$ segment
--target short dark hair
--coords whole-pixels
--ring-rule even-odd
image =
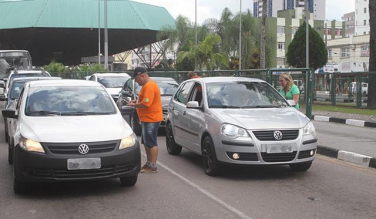
[[[188,79],[195,77],[197,74],[193,71],[190,71],[190,73],[189,71],[187,75]]]

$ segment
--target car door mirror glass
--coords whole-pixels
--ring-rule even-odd
[[[201,109],[201,107],[199,107],[199,105],[198,101],[189,101],[186,106],[188,107],[186,108]]]
[[[121,114],[123,115],[126,114],[124,115],[132,114],[134,112],[135,108],[128,106],[122,106],[120,112],[121,110]]]

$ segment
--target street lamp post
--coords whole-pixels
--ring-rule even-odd
[[[197,0],[195,0],[195,51],[197,51],[197,46],[198,42],[197,35]],[[197,57],[195,54],[195,71],[197,71]]]
[[[100,38],[101,38],[100,33],[100,0],[98,0],[98,63],[100,66],[101,62],[101,56],[100,58],[101,51],[101,47],[100,49],[101,45]]]
[[[242,67],[241,63],[242,59],[242,36],[241,38],[242,30],[242,0],[240,0],[240,12],[239,16],[240,14],[239,30],[239,71],[241,71]]]
[[[108,31],[107,14],[107,0],[104,0],[104,27],[105,25],[104,34],[105,42],[104,46],[105,52],[105,66],[104,66],[107,72],[108,68]]]

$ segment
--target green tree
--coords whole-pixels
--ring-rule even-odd
[[[306,67],[306,26],[305,21],[299,28],[296,33],[291,43],[289,44],[288,49],[286,56],[287,60],[286,60],[289,65],[293,67],[304,68]],[[328,59],[328,55],[326,46],[323,40],[317,32],[309,25],[309,67],[315,69],[315,70],[323,66],[327,63]]]
[[[228,55],[220,52],[218,46],[221,42],[221,37],[215,34],[210,34],[198,45],[197,49],[191,41],[190,51],[180,51],[178,55],[177,61],[178,63],[185,59],[193,60],[197,57],[198,66],[199,70],[203,70],[203,66],[207,70],[213,70],[220,67],[221,65],[225,65],[228,69],[229,63],[229,59]]]
[[[51,73],[66,73],[71,71],[61,63],[58,63],[54,61],[53,61],[48,65],[42,67],[47,71]]]
[[[367,107],[375,109],[376,107],[376,1],[369,1],[370,26],[370,48],[369,69],[370,72],[368,82],[369,83],[368,88],[368,94]]]

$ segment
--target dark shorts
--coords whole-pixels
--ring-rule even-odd
[[[141,136],[141,143],[145,145],[147,147],[151,148],[155,146],[158,146],[157,141],[158,130],[160,123],[161,122],[141,122],[142,131]]]

